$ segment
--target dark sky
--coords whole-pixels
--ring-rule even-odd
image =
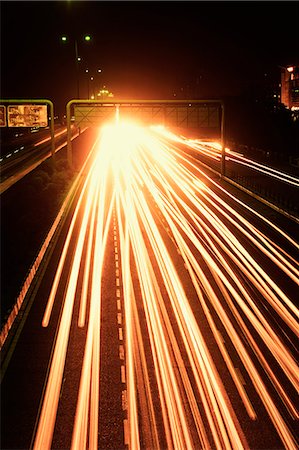
[[[237,2],[157,1],[130,2],[72,1],[46,2],[40,1],[29,2],[1,1],[1,98],[48,98],[63,106],[70,99],[76,97],[76,80],[74,40],[78,41],[79,54],[83,58],[80,69],[80,95],[87,95],[87,77],[83,70],[87,67],[91,69],[102,68],[102,75],[96,79],[97,85],[104,84],[119,98],[173,98],[173,94],[199,98],[216,98],[225,95],[237,94],[243,89],[263,79],[265,73],[276,74],[279,66],[298,63],[298,37],[299,9],[298,2],[276,1]],[[62,45],[58,38],[66,32],[74,42]],[[92,34],[92,42],[88,44],[81,41],[84,33]]]

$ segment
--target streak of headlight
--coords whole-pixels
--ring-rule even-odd
[[[299,182],[298,179],[287,174],[271,168],[243,158],[242,157],[243,161],[239,158],[240,159],[230,157],[230,161],[231,160],[245,166],[258,171],[272,177],[284,182],[295,186],[299,186]]]
[[[299,248],[299,244],[280,228],[268,219],[253,208],[252,208],[225,189],[221,185],[211,178],[202,170],[197,165],[192,162],[192,160],[197,161],[193,157],[185,153],[185,157],[183,156],[183,152],[181,152],[180,155],[182,159],[187,164],[191,167],[191,170],[193,170],[199,174],[201,178],[205,178],[218,189],[224,193],[225,195],[229,197],[246,209],[263,221],[290,242],[294,247]],[[196,176],[196,183],[201,183]],[[279,251],[285,252],[279,248]],[[277,245],[274,242],[273,245]],[[174,151],[174,149],[171,150]]]
[[[279,428],[280,424],[280,422],[279,415],[277,415],[275,409],[271,403],[267,402],[268,404],[268,409],[274,421],[277,424],[280,435],[283,436],[284,434],[284,432],[283,427]],[[180,179],[178,185],[180,186],[184,185]],[[172,175],[172,179],[174,179],[173,173]],[[292,362],[290,359],[290,364],[292,364]],[[279,350],[277,355],[278,357],[279,352]],[[188,193],[185,192],[187,196]],[[295,308],[294,311],[296,311]],[[270,343],[270,341],[267,342]],[[287,438],[286,441],[287,443]],[[182,218],[181,220],[183,220]],[[270,407],[269,405],[270,403]],[[277,418],[278,416],[278,420]],[[269,332],[269,329],[268,330]],[[290,377],[290,374],[289,375]],[[294,380],[293,381],[294,383]],[[287,434],[288,436],[288,433]]]
[[[91,189],[85,206],[84,213],[76,245],[75,254],[72,263],[61,319],[59,326],[57,337],[45,394],[37,432],[35,439],[34,449],[45,449],[50,448],[51,444],[59,398],[60,389],[64,367],[68,338],[72,316],[73,305],[82,255],[83,247],[86,235],[86,231],[92,203],[94,196],[93,184],[89,182],[92,171],[87,177],[80,195],[66,240],[61,259],[58,268],[43,322],[43,326],[47,326],[49,319],[65,259],[73,233],[75,224],[78,217],[78,212],[88,188]],[[97,368],[98,359],[92,364],[96,374],[94,378],[98,379]],[[94,382],[92,388],[95,393],[95,398],[97,398],[97,382]],[[98,422],[95,418],[91,424],[92,428]],[[92,411],[96,411],[97,415],[97,408],[92,407]],[[100,328],[96,326],[96,331]],[[97,350],[94,354],[98,355]]]
[[[90,303],[90,309],[87,336],[78,399],[75,421],[72,440],[72,449],[85,448],[88,440],[88,449],[98,449],[98,414],[99,392],[100,343],[100,328],[101,306],[101,281],[104,255],[107,239],[108,231],[112,213],[113,199],[111,199],[107,220],[105,217],[105,198],[106,174],[102,167],[102,173],[103,177],[98,177],[98,169],[93,172],[101,181],[101,185],[99,189],[99,195],[94,198],[97,204],[98,210],[96,218],[97,225],[95,229],[95,245],[93,259],[91,294]],[[90,422],[89,431],[88,436],[88,417]]]
[[[296,331],[298,311],[290,300],[241,243],[228,226],[236,230],[269,258],[295,282],[298,275],[295,261],[246,220],[201,181],[197,180],[199,174],[212,182],[215,187],[221,188],[199,169],[185,153],[152,137],[141,129],[118,124],[118,128],[108,127],[103,135],[100,152],[88,176],[79,200],[84,212],[81,218],[76,208],[54,281],[43,324],[48,323],[67,252],[77,223],[79,231],[67,289],[35,445],[35,449],[49,449],[51,444],[64,363],[80,263],[83,271],[83,284],[80,299],[79,326],[84,326],[86,319],[87,294],[90,286],[91,295],[87,335],[72,442],[72,450],[84,448],[96,449],[98,440],[99,371],[100,363],[101,276],[107,236],[113,207],[115,203],[119,229],[126,326],[126,357],[129,433],[129,449],[140,449],[139,410],[148,416],[151,430],[145,439],[149,448],[159,448],[160,441],[142,334],[131,271],[131,253],[136,265],[157,385],[167,447],[171,449],[182,448],[194,448],[194,444],[204,448],[231,449],[247,448],[247,444],[225,389],[158,227],[151,207],[143,191],[149,191],[170,230],[187,268],[208,323],[249,416],[255,420],[256,413],[239,378],[213,318],[214,309],[264,405],[284,445],[290,449],[296,449],[294,439],[250,355],[247,344],[253,352],[293,418],[298,418],[298,412],[260,348],[247,323],[251,324],[294,386],[298,389],[297,366],[291,354],[257,305],[255,296],[244,284],[244,278],[260,293],[264,303],[278,314],[291,330]],[[151,258],[156,261],[169,301],[163,298]],[[198,403],[198,396],[213,438],[208,438]],[[107,188],[111,171],[114,175],[113,192],[109,197]],[[181,353],[182,344],[191,367],[187,372]],[[180,342],[172,325],[173,316],[176,321]],[[189,429],[190,415],[197,431]],[[83,247],[86,243],[86,258],[83,265]],[[196,383],[191,382],[189,370]]]
[[[192,404],[192,408],[195,415],[196,413],[197,407],[196,403],[189,380],[185,371],[184,376],[184,384],[189,387],[187,389],[189,393],[189,400]],[[202,435],[202,441],[203,445],[206,449],[210,448],[205,432],[203,425],[202,424],[200,429],[197,425],[199,435]],[[176,349],[176,358],[180,358],[179,351],[173,335],[172,338],[172,347]],[[126,329],[128,334],[130,332],[131,328],[138,318],[137,316],[133,322],[127,323]],[[136,358],[139,354],[140,350],[140,346],[142,346],[142,341],[139,336],[137,351],[136,349],[135,354]],[[156,444],[149,447],[151,448],[158,448],[158,439],[155,435],[152,442]],[[125,298],[128,308],[132,303],[132,293],[131,291],[130,301]],[[123,271],[127,271],[129,264],[123,263]],[[167,435],[170,440],[168,445],[171,445],[170,431],[167,426],[168,431]],[[154,431],[156,430],[155,421],[150,429]],[[183,371],[183,363],[181,358],[179,362],[179,367],[182,367]],[[131,317],[130,310],[127,310],[126,317]],[[160,308],[163,304],[163,300],[161,297],[159,302]],[[164,321],[169,320],[164,311]],[[171,333],[171,327],[172,326],[168,325],[168,332]],[[134,233],[141,231],[134,227]],[[150,411],[152,416],[152,407],[150,404]],[[143,371],[145,371],[147,367],[143,367]],[[154,273],[151,278],[154,279]],[[153,417],[150,423],[152,423]],[[157,295],[159,295],[158,292],[157,290]],[[143,272],[141,272],[143,277]],[[125,242],[128,244],[128,241]],[[120,219],[120,213],[119,216]]]
[[[34,444],[34,449],[46,450],[51,448],[51,444],[53,435],[56,417],[63,374],[65,362],[67,347],[72,317],[75,295],[77,284],[79,270],[82,256],[82,252],[85,235],[80,233],[77,241],[75,254],[71,269],[70,278],[68,284],[61,318],[60,322],[48,379],[37,431]],[[71,226],[70,233],[73,231]],[[75,214],[75,219],[78,214]]]
[[[295,307],[284,294],[263,270],[257,264],[244,248],[239,243],[235,238],[221,222],[217,216],[208,210],[206,206],[202,203],[202,208],[204,208],[205,216],[209,218],[210,224],[214,223],[214,227],[221,227],[221,231],[220,234],[224,236],[226,235],[229,239],[226,244],[232,245],[233,241],[235,247],[234,249],[237,254],[239,259],[242,263],[241,269],[244,265],[253,272],[254,277],[250,276],[250,272],[246,271],[247,277],[255,284],[258,289],[262,289],[262,285],[266,287],[262,291],[263,296],[267,298],[278,311],[278,313],[283,314],[283,318],[296,333],[297,325],[293,318],[289,315],[287,311],[283,309],[281,305],[278,301],[275,296],[271,296],[271,289],[270,291],[270,295],[268,295],[269,284],[273,289],[277,291],[284,300],[290,307],[297,316],[299,311]],[[194,204],[198,208],[198,203],[200,200],[191,197],[190,192],[184,192]],[[267,287],[259,274],[260,272],[268,283]],[[232,253],[230,253],[230,258],[239,264],[238,260],[234,258]],[[194,213],[186,207],[191,217]],[[215,233],[214,235],[214,239],[221,243]],[[224,246],[223,245],[224,251],[227,251],[228,247]],[[205,226],[202,220],[200,227]],[[178,196],[174,191],[173,196]],[[180,187],[184,184],[180,181]],[[258,267],[256,271],[254,271],[254,267]],[[242,257],[246,255],[246,260]],[[199,228],[198,224],[196,222],[197,228]],[[177,201],[181,201],[178,197]],[[219,212],[223,214],[223,210]],[[200,220],[199,216],[196,217]],[[238,251],[241,250],[242,254]],[[203,193],[201,194],[205,197]]]
[[[64,367],[68,338],[72,315],[73,305],[82,255],[83,247],[86,235],[87,226],[90,214],[92,202],[94,199],[94,184],[90,183],[91,171],[87,177],[80,195],[72,220],[56,275],[43,322],[43,326],[47,325],[49,320],[59,281],[75,225],[82,202],[88,188],[90,189],[85,206],[84,213],[79,233],[74,257],[71,268],[71,272],[67,288],[66,296],[61,319],[59,327],[53,356],[44,399],[34,446],[37,448],[45,449],[50,448],[54,427],[60,389]],[[92,389],[94,392],[93,398],[98,398],[98,358],[93,364],[93,369],[95,376],[91,379],[96,380],[92,385]],[[91,429],[91,442],[93,442],[93,448],[97,448],[94,444],[95,438],[97,441],[97,429],[95,433]],[[94,419],[91,424],[92,428],[98,422]],[[93,407],[91,411],[97,413],[97,407]],[[93,355],[99,355],[97,348]],[[98,341],[96,338],[95,342],[97,345]],[[99,326],[95,328],[98,330]]]
[[[231,151],[230,149],[226,149],[228,153],[237,157],[237,159],[230,156],[231,160],[245,165],[248,164],[248,166],[261,171],[262,172],[286,182],[292,184],[296,186],[299,186],[299,180],[298,178],[281,171],[273,168],[264,164],[262,164],[244,157],[243,155],[236,152]]]
[[[216,273],[213,275],[217,282],[226,300],[229,304],[230,308],[234,313],[243,331],[247,336],[248,341],[250,342],[262,362],[263,365],[268,373],[274,384],[280,393],[292,414],[293,414],[294,418],[298,418],[298,413],[292,405],[290,401],[285,394],[282,387],[273,373],[255,342],[252,338],[248,330],[233,304],[230,299],[230,296],[227,295],[225,289],[223,289],[224,284],[223,283],[224,276],[222,271],[221,278],[218,274],[216,279]],[[198,279],[203,280],[204,276],[203,272],[201,271],[197,262],[185,243],[183,244],[184,241],[180,241],[180,235],[178,234],[177,238],[180,245],[180,250],[183,256],[191,274],[196,274],[195,268],[197,268]],[[211,247],[219,259],[224,267],[228,267],[226,263],[222,258],[216,248],[207,236],[205,236]],[[202,305],[207,315],[210,324],[212,328],[216,329],[211,321],[211,317],[204,303]],[[263,332],[263,338],[267,341],[270,348],[273,347],[271,339],[269,340]],[[287,364],[286,367],[283,367],[286,372],[289,372],[289,368]],[[232,287],[229,288],[231,293],[235,292]],[[232,337],[232,341],[236,343],[236,337]],[[295,366],[293,370],[294,374],[296,373],[297,367]],[[256,323],[254,316],[251,316],[252,321]],[[292,360],[289,360],[291,367],[293,364]],[[244,348],[240,354],[245,354]],[[262,330],[258,324],[256,328]],[[215,332],[215,337],[217,340],[217,332]],[[232,272],[229,273],[232,277],[234,276]],[[232,324],[227,328],[229,331]],[[244,292],[244,296],[247,296],[246,292]],[[294,378],[294,381],[296,385],[296,378]],[[202,248],[201,251],[203,253],[205,252]],[[177,233],[176,229],[172,230]],[[234,374],[232,373],[233,378],[235,378]],[[199,299],[203,297],[199,295]],[[222,323],[226,323],[224,319]],[[283,349],[283,353],[287,350]],[[197,282],[194,282],[195,287]],[[259,315],[258,310],[256,315]],[[206,256],[206,257],[208,261],[208,257]],[[276,337],[274,333],[274,338]],[[194,276],[191,277],[194,279]],[[197,293],[200,294],[200,291]],[[190,263],[192,260],[192,264]],[[224,354],[225,360],[226,358]],[[239,389],[237,385],[238,391]]]
[[[94,238],[95,219],[96,217],[97,202],[94,199],[93,203],[90,222],[90,230],[88,236],[88,242],[87,249],[86,262],[84,268],[84,274],[82,290],[80,302],[80,308],[79,312],[78,325],[81,329],[85,324],[86,312],[87,300],[89,281],[91,260],[92,250],[92,246]],[[99,196],[98,186],[94,196],[96,200]],[[89,195],[89,199],[91,199],[91,195]]]
[[[274,413],[272,416],[275,421],[276,417]],[[279,434],[283,435],[285,433],[283,432]],[[273,408],[269,410],[271,411],[272,412],[273,412]],[[183,218],[179,219],[182,220],[183,220]]]
[[[169,255],[150,215],[150,211],[147,210],[143,219],[143,223],[147,226],[147,235],[151,237],[152,245],[158,259],[159,267],[165,283],[181,332],[181,336],[185,344],[186,350],[188,354],[195,378],[198,384],[198,389],[202,391],[202,382],[204,391],[207,390],[205,396],[208,392],[208,403],[212,402],[208,407],[206,403],[206,412],[208,417],[210,417],[210,424],[214,437],[217,448],[232,448],[243,448],[242,444],[231,413],[228,407],[228,400],[224,394],[224,390],[217,372],[192,312],[190,306],[177,275]],[[210,410],[214,411],[215,417],[212,422],[210,414]],[[219,429],[217,437],[215,426],[216,422]],[[203,373],[203,380],[199,379],[199,373]],[[146,203],[144,202],[144,208],[146,208]],[[148,225],[145,220],[150,221]],[[221,439],[222,443],[218,440]]]
[[[210,183],[222,192],[227,196],[255,215],[280,234],[286,239],[295,247],[299,249],[299,244],[280,228],[254,209],[249,206],[228,191],[213,179],[206,174],[201,168],[192,161],[197,161],[186,153],[180,152],[176,149],[172,148],[171,150],[175,155],[179,155],[184,163],[190,166],[191,170],[195,173],[198,173],[199,177],[194,177],[194,183],[202,183],[198,180],[202,178],[207,179]]]
[[[165,376],[170,377],[172,381],[171,385],[176,386],[175,378],[168,361],[171,356],[167,356],[163,366],[161,368],[162,355],[167,355],[167,349],[164,344],[161,348],[160,347],[165,340],[157,340],[156,336],[162,333],[161,325],[158,320],[158,314],[156,309],[153,309],[154,306],[151,299],[158,295],[157,291],[157,286],[152,285],[154,274],[150,276],[144,276],[149,272],[150,262],[146,257],[146,252],[134,209],[130,209],[134,203],[134,194],[129,195],[127,191],[125,208],[126,214],[130,219],[129,224],[133,242],[134,242],[133,248],[138,248],[135,255],[138,262],[138,266],[141,279],[141,284],[143,288],[145,305],[145,309],[148,315],[148,322],[152,324],[150,335],[151,337],[154,355],[156,355],[155,349],[158,345],[160,357],[155,356],[157,371],[158,382],[160,391],[160,396],[162,399],[162,405],[164,421],[166,432],[168,445],[172,448],[172,441],[175,449],[179,447],[184,443],[191,443],[184,417],[182,410],[182,406],[178,403],[180,397],[174,395],[172,390],[167,389],[168,395],[164,393],[167,387]],[[176,410],[180,415],[178,418],[174,413]],[[163,369],[164,377],[162,377],[161,371]],[[180,416],[180,426],[177,425]],[[167,418],[172,410],[171,417]],[[124,175],[128,173],[125,168]],[[147,259],[143,259],[142,254]],[[154,321],[153,317],[157,319]],[[169,402],[171,399],[171,405]]]
[[[132,202],[127,195],[127,210],[130,217],[130,222],[131,234],[134,252],[140,281],[151,344],[152,351],[156,369],[156,375],[159,388],[164,424],[169,448],[192,448],[192,441],[189,430],[180,400],[179,389],[174,372],[170,354],[166,342],[158,308],[158,304],[154,300],[157,295],[156,286],[153,282],[154,274],[138,224],[138,220],[136,216],[136,212],[132,207]]]
[[[139,236],[139,245],[135,244],[138,249],[135,254],[135,257],[138,262],[137,266],[139,267],[143,262],[142,268],[141,268],[139,274],[141,284],[142,283],[146,283],[147,288],[151,290],[154,287],[150,288],[150,283],[152,283],[155,278],[153,272],[151,275],[148,280],[144,279],[146,274],[151,266],[149,259],[144,265],[144,261],[145,260],[139,261],[139,259],[141,254],[145,256],[142,257],[145,258],[146,254],[145,250],[143,249],[142,248],[142,241]],[[229,444],[229,440],[225,439],[226,434],[224,425],[220,426],[221,432],[222,430],[221,436],[221,442],[219,440],[219,436],[214,427],[214,422],[210,415],[211,407],[209,407],[206,403],[206,410],[207,414],[210,418],[210,423],[212,428],[214,428],[214,434],[216,442],[218,441],[218,445],[217,446],[218,448],[222,448],[222,444],[221,443],[222,442],[226,442],[226,446],[228,449]],[[178,439],[177,444],[178,446],[180,441],[181,443],[182,441],[182,437],[177,436],[173,434],[174,429],[171,421],[169,424],[170,429],[169,427],[165,425],[166,431],[168,428],[168,432],[167,434],[168,436],[172,435],[172,439]],[[237,443],[239,438],[237,433],[232,431],[232,424],[228,425],[227,425],[230,430],[233,442],[235,442],[236,449],[238,445]],[[160,385],[160,397],[164,399],[163,392],[165,391],[165,387],[163,384],[163,378],[161,379],[159,378],[161,384]],[[134,232],[132,232],[132,240],[137,238],[140,234],[140,230],[138,233],[137,230],[138,232],[137,224],[134,228]],[[130,211],[130,213],[128,212],[129,206],[127,203],[126,206],[125,210],[127,211],[127,215],[131,218],[134,213],[134,211]],[[155,336],[156,336],[162,333],[162,331],[159,332],[158,323],[156,323],[155,328]],[[156,316],[152,309],[150,309],[151,313],[148,317],[148,322],[151,318]],[[147,301],[146,306],[146,312],[150,306],[153,307],[152,303],[147,303],[150,301]],[[218,427],[220,423],[221,425],[221,421],[219,422],[221,415],[220,411],[218,414]],[[227,424],[229,424],[229,420],[228,419],[230,416],[226,413],[225,415],[227,422],[228,420]],[[216,405],[216,403],[214,403],[213,409],[217,411],[218,409]],[[144,298],[146,298],[146,290],[145,292],[146,287],[144,287]],[[184,329],[183,338],[183,340],[186,333],[188,331]],[[140,206],[138,209],[140,215],[142,210]],[[134,198],[138,199],[139,195],[135,194]],[[146,230],[150,236],[150,229],[152,228],[150,228]],[[147,211],[146,217],[150,216],[149,215],[149,211]],[[143,220],[143,224],[146,224],[145,217]],[[166,409],[165,405],[163,409],[165,409],[169,410],[169,405]],[[160,369],[157,368],[157,373],[160,373]],[[157,339],[156,337],[155,344],[157,347]],[[164,422],[166,419],[165,413],[164,412]],[[157,234],[153,239],[153,240],[157,239]],[[224,399],[222,402],[224,407],[225,403]],[[157,365],[160,360],[160,359],[157,359]],[[200,425],[197,425],[197,428],[200,429]],[[168,260],[168,264],[171,264],[171,261],[169,261]],[[152,295],[153,299],[156,296]],[[154,348],[152,345],[153,351],[154,351],[155,346]],[[136,225],[137,223],[137,220],[135,219]],[[163,303],[162,302],[162,298],[160,303],[159,304]],[[215,390],[218,392],[219,388]],[[224,389],[220,389],[221,392]],[[222,440],[223,438],[225,440],[223,441]],[[171,281],[173,282],[173,278]],[[157,293],[156,291],[156,295],[158,295]],[[184,429],[184,427],[180,426]],[[164,354],[164,352],[161,353]],[[186,379],[186,377],[183,378]],[[219,384],[219,379],[218,382]],[[189,395],[190,397],[190,392]],[[212,402],[213,404],[213,399]],[[169,443],[171,442],[170,440]],[[168,259],[169,260],[169,256]]]
[[[229,156],[229,159],[237,163],[248,167],[256,170],[267,175],[275,178],[286,183],[291,184],[295,186],[299,186],[299,180],[298,178],[281,171],[268,166],[249,159],[240,154],[241,153],[234,152],[227,148],[226,152],[231,155],[233,155],[236,157]],[[169,131],[157,127],[153,127],[155,130],[165,137],[172,140],[172,141],[181,143],[186,145],[193,149],[198,151],[202,153],[206,156],[219,160],[221,156],[221,145],[216,142],[212,142],[206,143],[203,141],[196,141],[181,137],[180,137]]]
[[[40,145],[50,140],[52,138],[50,137],[46,137],[48,138],[43,139],[40,141],[34,144],[35,147]],[[66,133],[66,129],[62,130],[61,132],[55,133],[54,137],[56,138],[57,137],[65,133]]]
[[[83,200],[92,172],[89,172],[85,181],[76,206],[64,245],[63,249],[56,272],[54,280],[49,297],[43,319],[42,323],[43,327],[47,327],[49,323],[50,318],[57,291],[61,276],[64,266],[71,239],[73,237],[73,233],[76,222]]]
[[[268,257],[296,283],[299,284],[299,270],[294,266],[299,266],[296,260],[285,253],[279,246],[275,245],[275,242],[272,242],[255,227],[243,218],[225,202],[224,202],[218,197],[214,196],[221,205],[232,214],[234,214],[250,232],[247,231],[239,225],[237,221],[233,219],[232,215],[226,214],[222,208],[222,210],[214,203],[215,208],[225,216],[237,228],[241,230],[248,239],[255,243],[256,246]],[[203,197],[208,201],[209,201],[208,197],[202,192]],[[255,239],[250,233],[251,231],[255,235]],[[284,253],[287,258],[283,257],[282,253]],[[194,184],[198,184],[196,180]],[[261,242],[259,244],[258,238]]]
[[[239,348],[238,352],[243,360],[245,366],[250,374],[258,392],[263,400],[265,405],[283,440],[289,444],[293,442],[293,440],[288,430],[285,426],[278,411],[270,397],[265,389],[265,387],[262,382],[250,360],[246,358],[246,352],[240,341],[238,337],[234,332],[232,324],[225,321],[225,316],[221,317],[223,324],[229,323],[226,327],[228,334],[234,333],[234,336],[232,336],[232,342],[234,342],[237,349]],[[298,414],[294,408],[291,403],[284,394],[284,398],[285,398],[289,408],[296,418]],[[262,354],[252,339],[249,339],[249,343],[250,341],[258,352],[261,358]],[[212,292],[208,290],[209,296],[210,298],[214,297],[214,303],[218,300],[216,296],[212,296]],[[204,277],[202,271],[199,276],[202,284]],[[194,266],[196,264],[196,260],[192,260]],[[282,391],[281,386],[278,386],[281,393]],[[217,307],[221,308],[220,303]],[[207,286],[204,287],[207,289]],[[272,376],[274,375],[272,372]],[[278,385],[276,382],[276,386]]]
[[[293,265],[289,263],[286,259],[282,257],[280,248],[280,253],[273,248],[273,244],[270,243],[268,238],[264,238],[262,234],[257,230],[242,217],[218,196],[216,196],[214,191],[205,187],[205,190],[208,191],[211,196],[219,202],[227,209],[234,215],[236,216],[252,231],[257,235],[258,235],[264,246],[257,244],[262,251],[263,251],[283,270],[296,282],[298,282],[298,270],[295,269]],[[201,189],[200,191],[204,196],[202,188],[202,184],[203,183],[194,178],[194,184]],[[265,247],[269,247],[276,256],[277,258],[267,251]],[[292,271],[294,271],[294,275],[290,273],[287,267]],[[246,233],[246,236],[252,239],[250,234]],[[232,220],[236,224],[231,217],[227,216],[231,222]]]
[[[253,208],[252,208],[232,194],[211,178],[200,169],[196,166],[194,164],[190,163],[193,168],[202,176],[206,178],[213,185],[227,196],[237,203],[241,205],[241,206],[249,211],[263,221],[277,232],[287,240],[295,247],[299,250],[299,244],[280,228],[268,219]],[[258,233],[262,236],[261,232]]]

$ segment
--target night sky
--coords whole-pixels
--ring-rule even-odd
[[[265,74],[277,74],[279,66],[298,63],[298,36],[299,10],[298,2],[275,1],[261,2],[201,2],[145,1],[141,2],[91,1],[29,2],[1,1],[1,98],[50,98],[58,108],[76,95],[76,78],[74,40],[77,39],[79,54],[82,58],[80,69],[80,95],[87,95],[87,76],[84,71],[87,66],[93,73],[100,67],[103,73],[96,80],[97,85],[104,84],[119,98],[174,98],[174,94],[179,98],[216,98],[228,95],[237,95],[249,86],[260,83]],[[62,44],[59,37],[66,33],[73,42]],[[87,32],[93,37],[90,43],[83,42],[83,36]]]

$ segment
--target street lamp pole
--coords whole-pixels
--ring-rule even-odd
[[[78,53],[78,43],[76,38],[74,41],[75,58],[76,70],[77,91],[77,97],[79,100],[80,96],[80,92],[79,73],[79,64],[81,60]],[[85,35],[84,37],[84,41],[86,42],[90,42],[91,40],[91,36],[89,35]],[[62,42],[64,42],[65,43],[69,41],[68,37],[65,35],[61,37]]]

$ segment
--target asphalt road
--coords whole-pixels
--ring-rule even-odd
[[[244,193],[232,198],[237,191],[221,182],[216,175],[203,171],[200,165],[172,146],[161,147],[152,136],[140,134],[132,129],[116,140],[115,129],[102,134],[100,150],[97,146],[82,175],[66,216],[32,287],[20,332],[5,350],[4,366],[9,359],[1,386],[2,396],[2,449],[59,449],[100,448],[104,449],[141,448],[219,448],[243,448],[258,449],[297,448],[298,423],[297,396],[298,383],[296,358],[298,354],[298,246],[273,227],[276,219],[267,222],[256,214],[269,215],[250,199],[250,211],[239,201],[248,201]],[[283,227],[295,233],[294,225],[284,218]],[[127,153],[118,153],[125,147]]]

